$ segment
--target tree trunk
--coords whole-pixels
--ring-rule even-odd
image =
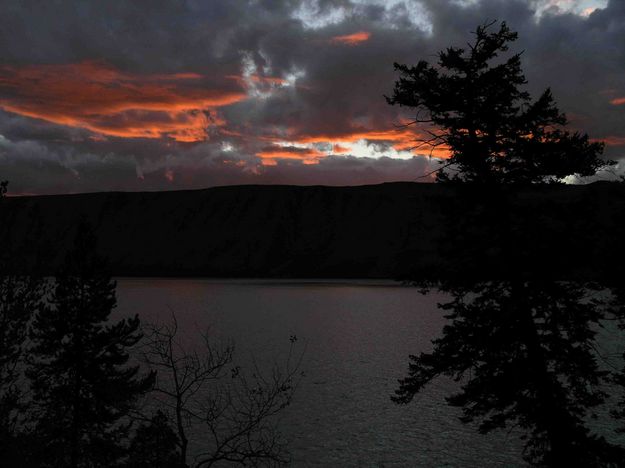
[[[549,373],[549,363],[542,346],[542,340],[532,313],[532,305],[527,300],[527,293],[531,285],[525,282],[513,281],[510,284],[510,296],[514,309],[514,313],[519,314],[520,332],[527,347],[527,354],[534,380],[533,385],[535,389],[538,409],[535,413],[538,417],[532,423],[537,430],[546,434],[550,446],[543,460],[547,467],[575,466],[576,458],[570,438],[576,433],[575,423],[571,420],[571,416],[563,406],[562,398],[564,393],[561,389],[556,376]]]
[[[185,433],[183,424],[182,411],[182,397],[183,396],[179,395],[176,400],[176,419],[178,436],[180,440],[180,449],[181,461],[183,466],[187,466],[187,456],[188,440]]]

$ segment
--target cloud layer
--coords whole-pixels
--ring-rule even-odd
[[[346,185],[401,180],[431,180],[430,173],[446,150],[429,151],[414,144],[424,129],[400,127],[410,116],[404,110],[386,105],[383,95],[391,92],[395,78],[392,62],[413,63],[422,58],[434,60],[436,52],[447,46],[465,44],[476,25],[492,19],[506,20],[521,36],[514,50],[524,50],[523,65],[534,96],[549,85],[573,127],[607,143],[606,156],[619,159],[625,154],[625,4],[619,0],[295,0],[269,1],[217,0],[210,2],[195,0],[126,2],[5,0],[0,9],[0,178],[10,179],[13,193],[58,193],[103,190],[160,190],[247,183],[273,183]]]

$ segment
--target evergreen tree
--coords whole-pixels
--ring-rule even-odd
[[[129,456],[126,466],[129,468],[185,468],[186,466],[181,461],[181,456],[178,448],[179,442],[177,435],[169,424],[167,416],[160,409],[147,424],[143,424],[138,427],[130,445]]]
[[[451,47],[440,53],[439,68],[422,61],[414,67],[395,65],[402,75],[389,102],[418,109],[414,123],[429,123],[437,127],[425,144],[448,146],[452,156],[438,175],[438,181],[480,182],[456,191],[470,202],[469,214],[454,212],[451,199],[448,216],[450,237],[440,240],[453,264],[444,273],[434,272],[439,281],[429,284],[452,298],[438,306],[449,313],[441,338],[434,341],[433,351],[410,357],[408,377],[402,379],[393,401],[407,404],[427,383],[441,375],[450,376],[462,384],[458,393],[447,398],[449,404],[463,408],[463,422],[477,421],[482,433],[502,428],[519,427],[524,430],[526,461],[535,466],[625,466],[625,453],[588,429],[585,421],[605,398],[602,387],[609,375],[598,367],[595,349],[595,331],[608,312],[607,302],[600,300],[602,286],[585,282],[561,282],[554,275],[547,255],[542,265],[538,256],[528,256],[528,243],[539,243],[552,233],[538,231],[532,239],[522,238],[519,214],[511,204],[519,184],[559,181],[567,175],[589,176],[608,163],[599,159],[603,145],[589,142],[588,136],[563,130],[566,118],[557,108],[548,89],[535,103],[521,87],[525,84],[519,53],[505,60],[498,58],[518,36],[503,23],[496,33],[487,32],[492,23],[477,28],[475,40],[467,50]],[[454,175],[444,168],[454,168]]]
[[[28,324],[34,313],[42,308],[45,291],[45,283],[41,279],[24,276],[12,276],[8,275],[0,277],[0,459],[6,463],[8,459],[19,458],[20,442],[24,437],[23,426],[27,404],[25,397],[25,383],[23,377],[23,371]]]
[[[128,350],[141,339],[138,316],[113,323],[109,322],[110,311],[116,306],[115,284],[105,272],[103,262],[94,252],[95,238],[86,223],[82,222],[78,228],[74,250],[70,252],[63,268],[57,278],[47,307],[36,314],[31,331],[32,348],[28,374],[32,382],[35,431],[40,443],[42,466],[112,466],[123,454],[123,443],[128,431],[127,417],[137,398],[150,389],[153,383],[153,375],[140,376],[138,366],[130,366]]]
[[[620,357],[620,368],[613,376],[613,382],[619,390],[619,393],[616,407],[612,411],[612,415],[618,420],[619,424],[617,431],[622,434],[625,434],[625,351],[623,351]],[[625,287],[622,283],[612,287],[612,290],[614,294],[613,305],[618,321],[618,328],[625,333]]]
[[[17,464],[22,458],[25,441],[23,426],[27,404],[24,397],[23,361],[28,328],[28,324],[34,313],[42,307],[45,293],[45,283],[43,279],[30,276],[12,274],[12,262],[16,259],[8,247],[8,235],[11,226],[6,223],[6,218],[2,217],[0,229],[0,461],[8,465]],[[7,191],[8,181],[0,182],[0,209],[2,208],[3,198]]]
[[[550,90],[546,89],[536,101],[532,101],[529,93],[520,88],[527,83],[521,69],[521,53],[515,54],[505,60],[499,58],[500,53],[508,51],[510,43],[517,39],[517,33],[511,31],[503,21],[498,31],[488,32],[493,23],[480,26],[475,32],[475,40],[467,48],[450,47],[439,53],[438,67],[423,60],[412,66],[394,63],[401,76],[395,85],[393,96],[387,98],[388,104],[405,106],[415,110],[416,114],[413,124],[430,124],[436,127],[418,146],[447,147],[452,155],[437,173],[438,181],[455,180],[490,183],[506,182],[527,183],[558,181],[569,175],[588,176],[613,163],[599,158],[604,144],[590,142],[586,134],[568,132],[562,128],[567,122],[566,116],[557,108]],[[451,174],[446,168],[453,168],[456,172]]]
[[[508,427],[519,427],[525,431],[525,460],[535,466],[617,466],[625,460],[625,451],[611,445],[602,437],[592,434],[585,424],[593,409],[605,400],[602,384],[609,374],[598,367],[594,341],[599,322],[605,317],[609,302],[600,298],[602,288],[599,284],[567,282],[490,281],[458,286],[441,285],[452,296],[451,301],[440,305],[450,322],[444,327],[442,337],[434,341],[434,351],[411,357],[408,376],[401,380],[393,400],[398,403],[407,404],[424,386],[440,375],[450,376],[463,385],[459,392],[447,398],[449,404],[463,409],[462,422],[478,421],[481,434]]]

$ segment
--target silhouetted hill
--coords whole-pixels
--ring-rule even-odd
[[[122,276],[301,277],[388,278],[445,274],[448,269],[495,268],[508,260],[498,257],[496,241],[490,242],[490,227],[472,225],[480,199],[471,188],[436,184],[391,183],[381,185],[353,187],[235,186],[186,191],[139,193],[104,193],[8,198],[2,210],[2,224],[10,229],[12,239],[8,244],[19,250],[19,263],[29,270],[38,262],[46,273],[54,273],[73,237],[80,216],[87,216],[98,236],[100,252],[108,258],[113,275]],[[501,210],[512,218],[514,237],[527,261],[524,267],[541,272],[550,271],[561,277],[577,276],[592,277],[619,265],[625,206],[625,184],[596,183],[584,186],[532,186],[513,190]],[[483,247],[462,244],[477,237],[486,241]],[[468,238],[460,231],[476,231]]]

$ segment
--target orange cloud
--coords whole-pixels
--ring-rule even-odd
[[[204,76],[193,73],[160,74],[146,75],[124,73],[100,62],[84,62],[62,65],[0,66],[0,107],[6,111],[63,125],[84,128],[102,135],[132,138],[156,138],[169,137],[175,140],[188,142],[205,140],[207,136],[207,126],[224,124],[209,111],[246,99],[246,95],[242,90],[225,87],[207,87]]]
[[[606,144],[606,146],[625,146],[625,136],[608,136],[604,138],[594,139],[590,141],[602,142]]]
[[[368,40],[371,36],[371,33],[365,31],[361,31],[351,34],[332,37],[330,40],[331,43],[348,45],[352,46],[357,45]]]
[[[589,8],[585,8],[582,12],[581,15],[586,17],[590,16],[593,12],[597,10],[597,8],[593,7],[587,7]]]
[[[356,129],[350,132],[345,132],[334,134],[319,134],[309,135],[303,134],[292,138],[292,140],[301,143],[323,143],[335,141],[346,142],[356,142],[360,140],[381,141],[396,141],[408,138],[414,139],[417,136],[412,132],[408,130],[381,130],[381,131],[361,129]]]
[[[354,143],[360,140],[386,142],[392,143],[393,148],[398,151],[410,151],[416,154],[429,153],[431,148],[426,144],[419,146],[423,136],[410,129],[405,128],[403,129],[377,130],[355,129],[351,132],[346,132],[335,134],[295,135],[287,140],[301,144],[324,143],[329,143],[340,146],[340,143]],[[432,156],[445,159],[449,157],[450,153],[448,148],[441,146],[433,149]]]
[[[611,100],[610,103],[614,105],[621,105],[625,104],[625,97],[620,97],[622,98],[616,98]]]
[[[342,146],[338,144],[335,144],[334,143],[332,152],[336,154],[340,154],[347,153],[351,150],[349,148]]]
[[[304,164],[317,164],[320,158],[322,158],[327,155],[313,148],[279,147],[271,147],[255,154],[260,158],[263,165],[276,165],[278,160],[296,160],[300,161]]]

